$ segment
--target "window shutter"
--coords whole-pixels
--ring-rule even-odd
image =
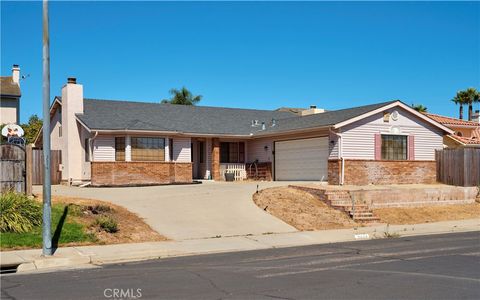
[[[382,142],[381,138],[381,134],[377,133],[378,134],[375,134],[374,140],[375,160],[381,160],[381,142]]]
[[[408,160],[415,160],[415,152],[414,137],[415,136],[411,135],[409,136],[408,137]]]

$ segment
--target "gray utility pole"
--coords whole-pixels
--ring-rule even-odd
[[[43,0],[43,55],[42,59],[43,67],[43,143],[43,220],[42,234],[43,240],[42,254],[45,256],[50,256],[53,254],[51,234],[51,193],[50,160],[50,113],[49,109],[50,103],[50,67],[49,32],[49,25],[48,4],[48,0]]]

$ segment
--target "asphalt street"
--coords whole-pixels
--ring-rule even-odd
[[[8,299],[480,299],[480,232],[448,234],[385,239],[267,250],[184,257],[102,266],[96,268],[35,274],[10,274],[1,276],[1,299]]]

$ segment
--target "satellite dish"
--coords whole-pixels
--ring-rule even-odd
[[[5,137],[21,137],[24,135],[24,131],[19,125],[13,124],[6,124],[2,129],[2,135]]]

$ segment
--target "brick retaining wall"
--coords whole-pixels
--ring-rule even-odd
[[[345,160],[345,167],[344,184],[353,185],[384,184],[431,184],[436,182],[436,161],[386,161],[364,160]],[[328,160],[328,180],[329,184],[337,185],[340,184],[341,170],[341,160]]]
[[[92,186],[118,186],[141,185],[169,184],[174,183],[188,183],[192,182],[192,163],[157,162],[91,162],[91,178]]]

